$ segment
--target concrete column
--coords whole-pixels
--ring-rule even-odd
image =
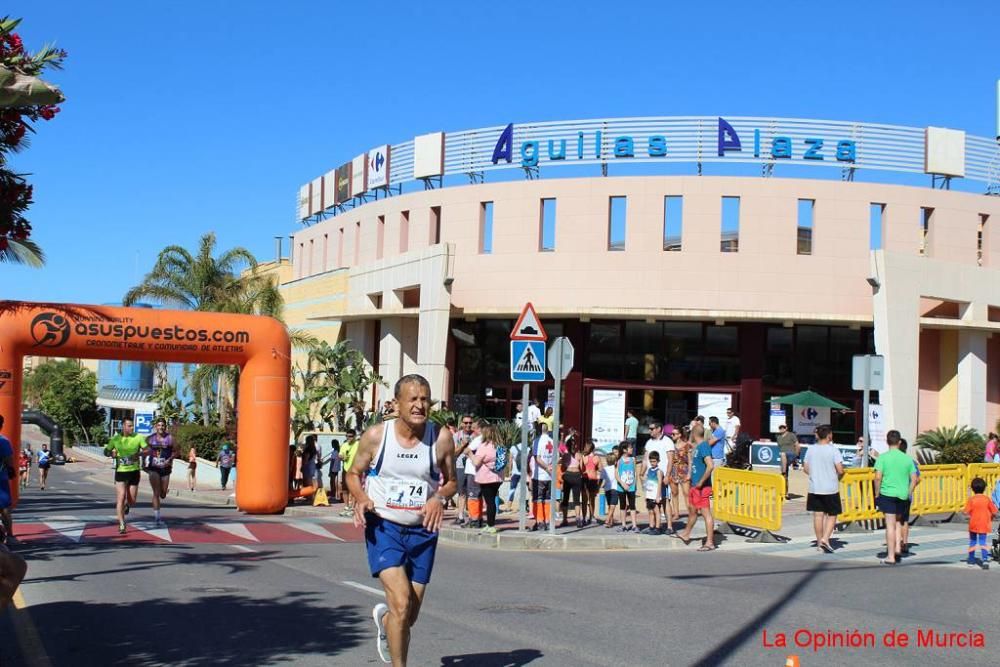
[[[447,342],[449,333],[448,328],[450,317],[450,309],[421,309],[419,316],[419,332],[417,360],[421,370],[430,383],[432,398],[446,400],[449,393],[445,383],[447,375],[446,370]]]
[[[388,386],[379,388],[380,401],[384,401],[391,397],[393,384],[402,376],[402,318],[392,317],[382,320],[381,329],[382,336],[379,342],[379,365],[378,372]]]
[[[915,437],[918,423],[919,349],[919,289],[914,287],[920,284],[919,275],[911,275],[905,262],[896,263],[882,251],[874,251],[872,255],[872,274],[880,283],[873,297],[874,330],[876,353],[885,356],[885,388],[880,395],[886,429],[897,429],[907,437]]]
[[[969,330],[958,332],[958,354],[957,375],[958,385],[957,408],[957,425],[968,425],[982,432],[987,432],[991,429],[986,419],[987,396],[986,392],[987,380],[987,358],[988,334],[983,331]],[[988,320],[988,306],[982,301],[972,301],[963,306],[960,314],[963,321],[974,322],[984,322]]]
[[[990,431],[986,418],[987,333],[980,331],[960,331],[958,338],[958,380],[957,425],[970,425],[980,431]]]

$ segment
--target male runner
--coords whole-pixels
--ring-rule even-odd
[[[176,457],[172,435],[167,433],[167,425],[165,419],[161,417],[154,422],[155,433],[146,438],[146,446],[143,453],[146,459],[145,467],[152,491],[152,503],[154,511],[154,521],[157,527],[162,526],[161,515],[161,500],[167,496],[173,461]]]
[[[347,474],[347,485],[355,500],[354,523],[365,526],[368,559],[372,576],[380,579],[388,604],[379,604],[372,610],[377,632],[377,647],[380,659],[397,667],[406,667],[411,627],[415,624],[432,571],[439,529],[443,519],[445,501],[456,491],[454,442],[449,429],[438,429],[427,419],[431,404],[429,383],[421,375],[406,375],[398,380],[394,389],[398,419],[370,427],[362,436],[351,468]],[[364,489],[360,480],[366,471],[369,475]]]
[[[133,422],[130,418],[123,422],[121,434],[114,435],[104,449],[104,454],[115,458],[116,513],[119,523],[119,534],[124,534],[126,530],[125,515],[129,513],[130,506],[137,504],[137,494],[140,477],[140,451],[146,446],[145,437],[133,433]]]

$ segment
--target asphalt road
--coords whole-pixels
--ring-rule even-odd
[[[995,609],[998,577],[978,570],[916,565],[890,567],[864,563],[791,558],[744,549],[737,552],[500,552],[442,545],[421,618],[414,630],[410,665],[784,665],[788,655],[798,655],[801,665],[958,665],[995,663],[1000,626]],[[110,487],[90,481],[84,466],[54,468],[48,491],[27,491],[16,514],[24,518],[25,541],[17,550],[29,560],[29,575],[21,589],[25,606],[0,615],[0,665],[95,665],[377,665],[370,611],[379,598],[377,581],[368,576],[360,534],[314,521],[312,530],[283,525],[308,519],[246,517],[229,508],[171,504],[166,514],[170,539],[133,528],[124,540],[114,536]],[[856,631],[875,636],[875,648],[795,648],[795,634]],[[917,631],[982,632],[985,649],[917,647]],[[882,635],[892,631],[910,634],[907,648],[885,648]],[[145,485],[131,517],[141,524],[151,513]],[[241,540],[197,540],[219,526]],[[766,647],[763,631],[773,645],[785,633],[789,647]]]

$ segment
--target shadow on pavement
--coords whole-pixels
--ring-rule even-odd
[[[442,657],[441,667],[447,667],[473,665],[480,667],[518,667],[529,664],[544,657],[542,652],[536,649],[518,649],[510,652],[494,652],[446,656]]]
[[[804,573],[798,580],[790,582],[785,588],[786,594],[778,599],[749,620],[709,652],[693,663],[700,667],[714,667],[721,664],[735,653],[747,642],[759,636],[760,629],[783,608],[804,592],[812,582],[816,581],[817,575],[827,569],[828,564],[820,563],[815,567],[808,570],[799,570]]]
[[[258,567],[255,563],[279,558],[284,561],[300,558],[278,550],[262,550],[244,553],[210,553],[198,552],[188,545],[158,545],[158,558],[129,562],[113,568],[61,574],[47,577],[32,577],[30,568],[33,560],[62,560],[68,557],[92,556],[111,551],[118,554],[128,550],[142,549],[148,551],[151,545],[147,543],[108,542],[106,543],[50,545],[43,547],[21,547],[15,552],[29,561],[29,573],[23,585],[28,586],[35,583],[80,581],[99,575],[117,575],[132,572],[148,572],[155,569],[180,565],[202,566],[213,565],[229,568],[226,574],[236,574],[252,570]]]
[[[30,614],[36,627],[40,628],[53,665],[79,666],[84,665],[183,665],[190,667],[248,666],[284,662],[295,664],[297,656],[306,654],[334,656],[362,642],[362,628],[369,629],[357,608],[349,605],[321,607],[321,596],[311,593],[290,593],[275,601],[235,595],[208,596],[189,601],[155,600],[128,603],[58,602],[31,605]]]

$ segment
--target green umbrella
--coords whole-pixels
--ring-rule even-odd
[[[765,402],[783,404],[789,404],[807,407],[826,407],[844,410],[849,410],[848,406],[843,405],[837,402],[827,398],[811,390],[807,390],[788,395],[773,397]]]

